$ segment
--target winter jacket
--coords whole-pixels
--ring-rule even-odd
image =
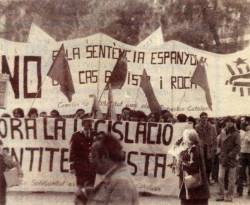
[[[223,129],[220,134],[219,145],[218,145],[221,151],[219,156],[220,164],[223,164],[221,165],[228,168],[232,168],[237,166],[237,158],[240,152],[241,147],[240,142],[240,136],[239,131],[235,128],[234,127],[228,130],[224,129]]]
[[[216,152],[216,147],[217,147],[216,143],[217,133],[216,128],[208,122],[206,125],[199,124],[195,126],[195,128],[203,145],[203,148],[206,147],[206,153],[204,153],[207,159],[212,159]]]

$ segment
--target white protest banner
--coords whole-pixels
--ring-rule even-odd
[[[32,43],[40,42],[43,43],[47,43],[47,44],[51,42],[55,42],[55,40],[47,33],[37,25],[34,23],[31,24],[31,25],[29,34],[27,42]]]
[[[140,77],[144,68],[148,69],[147,73],[151,75],[151,80],[156,94],[162,104],[166,107],[172,107],[172,97],[170,92],[165,88],[169,87],[169,80],[163,78],[171,78],[172,69],[164,69],[164,64],[155,65],[157,60],[163,60],[156,55],[162,55],[162,52],[146,52],[119,42],[103,34],[97,34],[81,39],[76,39],[63,42],[65,46],[68,60],[76,92],[71,103],[68,103],[64,95],[60,92],[59,87],[52,84],[51,80],[46,75],[51,64],[53,56],[55,56],[57,51],[60,47],[62,43],[49,44],[49,47],[39,44],[23,44],[4,41],[1,46],[2,54],[1,62],[2,68],[2,72],[10,74],[11,89],[8,97],[10,98],[8,106],[8,111],[20,104],[27,111],[31,106],[36,107],[40,110],[48,111],[52,109],[57,109],[62,113],[71,113],[80,107],[90,110],[91,103],[88,97],[91,94],[95,94],[103,89],[119,55],[121,49],[126,51],[128,62],[128,73],[126,83],[123,89],[114,91],[114,100],[118,112],[125,106],[133,107],[135,102],[137,89],[140,81]],[[106,93],[100,103],[105,109],[107,104]],[[147,103],[135,107],[148,112]],[[142,94],[140,102],[145,102],[145,98]],[[160,100],[159,96],[171,96]],[[164,81],[168,82],[163,88]],[[195,58],[191,61],[195,65]],[[164,77],[159,74],[164,74]]]
[[[139,90],[139,95],[137,95],[138,88],[143,69],[146,69],[153,87],[156,97],[162,106],[167,108],[175,114],[183,113],[197,117],[203,111],[208,112],[210,116],[219,117],[217,116],[250,114],[250,109],[248,105],[247,107],[249,87],[248,83],[241,83],[248,80],[248,62],[247,57],[249,52],[249,48],[237,53],[225,55],[214,54],[196,49],[176,41],[170,41],[156,48],[150,49],[151,48],[142,49],[122,43],[104,34],[97,34],[83,38],[51,43],[47,45],[36,43],[29,44],[4,41],[0,41],[0,49],[2,55],[0,59],[1,71],[10,75],[10,88],[7,110],[10,111],[14,108],[19,105],[27,111],[32,106],[37,108],[41,111],[49,111],[52,109],[57,109],[63,114],[73,114],[77,108],[83,107],[88,113],[91,107],[93,99],[88,96],[92,94],[100,94],[104,87],[119,56],[119,51],[125,51],[128,62],[128,71],[125,84],[121,90],[113,90],[115,109],[119,113],[123,107],[129,107],[142,110],[149,114],[148,106],[143,92]],[[72,102],[68,102],[64,94],[60,91],[60,87],[53,82],[46,75],[54,57],[55,57],[63,42],[64,45],[74,85],[75,91]],[[205,64],[212,101],[212,110],[210,110],[207,104],[204,90],[197,86],[191,83],[191,78],[201,56]],[[105,91],[100,103],[103,112],[106,112],[107,104],[107,92]],[[229,79],[233,75],[243,75],[237,78],[237,83]],[[235,62],[231,60],[235,58]]]
[[[27,191],[61,191],[66,192],[75,190],[75,177],[69,173],[69,142],[73,132],[80,129],[81,121],[72,119],[52,119],[54,118],[24,119],[0,118],[0,137],[4,142],[5,146],[9,148],[10,153],[20,161],[24,174],[23,184],[21,186],[14,188],[14,190]],[[172,163],[172,156],[167,154],[169,150],[182,135],[183,129],[188,125],[181,123],[172,124],[137,122],[126,122],[95,120],[93,127],[98,131],[111,131],[121,142],[126,153],[126,163],[137,187],[141,191],[145,191],[158,194],[171,195],[176,195],[178,188],[178,178],[172,171],[168,165]]]
[[[161,26],[151,34],[137,45],[137,47],[142,48],[151,48],[162,45],[164,43],[164,39],[162,30]]]

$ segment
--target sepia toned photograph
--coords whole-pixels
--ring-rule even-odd
[[[0,205],[102,205],[199,205],[250,204],[250,0],[0,0]]]

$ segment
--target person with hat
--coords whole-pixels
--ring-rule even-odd
[[[219,162],[219,195],[217,199],[215,200],[220,201],[224,201],[231,202],[233,201],[233,197],[236,179],[236,174],[237,158],[240,152],[240,136],[239,132],[236,127],[234,118],[228,116],[225,120],[225,128],[221,131],[218,145],[220,149]],[[228,191],[229,192],[225,193],[225,185],[224,187],[225,177],[226,171],[228,171]]]
[[[94,185],[95,177],[95,171],[92,165],[89,160],[89,156],[92,144],[93,144],[94,138],[94,132],[92,128],[92,126],[93,120],[89,118],[87,119],[83,119],[82,122],[82,128],[81,130],[74,133],[73,134],[70,141],[70,155],[69,159],[70,163],[70,172],[76,176],[76,182],[78,189],[81,189],[87,186],[92,186]],[[79,199],[76,195],[75,204],[78,204]]]

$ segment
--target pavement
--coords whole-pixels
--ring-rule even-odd
[[[30,192],[8,192],[7,205],[63,205],[74,205],[73,201],[74,197],[73,193],[51,192],[42,192],[38,193],[38,192],[34,193]],[[181,203],[177,197],[161,196],[153,195],[145,196],[145,193],[144,196],[140,195],[140,205],[176,205]],[[250,205],[250,197],[247,196],[246,191],[244,194],[241,198],[234,198],[234,202],[216,202],[215,197],[216,199],[216,191],[218,190],[218,186],[215,184],[210,187],[211,194],[211,198],[209,200],[209,204],[212,205],[227,205],[231,204],[238,205]]]

